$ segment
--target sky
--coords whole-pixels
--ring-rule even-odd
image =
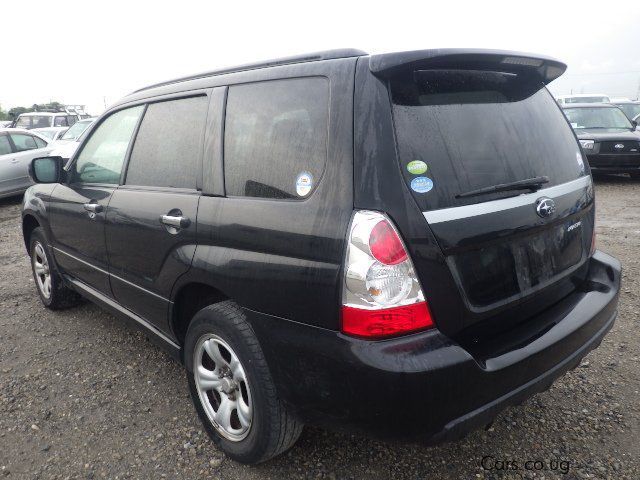
[[[553,94],[599,93],[632,98],[640,96],[640,1],[541,1],[535,2],[458,0],[442,2],[392,0],[384,2],[371,1],[326,0],[310,2],[246,1],[226,2],[181,0],[175,1],[66,0],[62,2],[30,0],[3,2],[0,17],[4,54],[0,69],[0,105],[4,109],[54,101],[70,104],[86,104],[90,113],[96,115],[123,96],[140,87],[181,76],[254,61],[335,48],[354,47],[373,53],[448,47],[491,48],[539,53],[556,57],[569,65],[568,72],[549,86]]]

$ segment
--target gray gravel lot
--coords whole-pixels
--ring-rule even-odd
[[[287,479],[302,478],[357,479],[591,478],[640,479],[640,416],[639,407],[640,307],[638,303],[638,252],[640,229],[640,183],[620,176],[597,180],[598,247],[622,260],[624,271],[620,310],[617,323],[600,348],[590,354],[580,367],[560,379],[550,390],[502,413],[488,431],[477,431],[460,442],[434,447],[386,443],[307,427],[297,445],[287,454],[257,467],[245,467],[225,458],[206,437],[193,410],[182,368],[140,334],[91,304],[56,313],[44,310],[36,294],[20,232],[20,199],[0,200],[0,478],[136,478],[160,478]],[[517,463],[519,471],[485,471],[480,463],[486,455],[488,464],[510,461]],[[525,470],[525,462],[540,460],[541,471]]]

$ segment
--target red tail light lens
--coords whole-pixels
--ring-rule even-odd
[[[346,334],[359,337],[364,337],[373,339],[405,334],[433,327],[434,323],[428,308],[426,302],[415,303],[415,304],[376,310],[368,310],[355,308],[347,306],[342,306],[342,331]]]
[[[386,220],[382,220],[375,225],[371,232],[369,240],[369,245],[371,253],[378,261],[386,265],[395,265],[401,263],[407,259],[407,254],[402,242],[393,228]]]

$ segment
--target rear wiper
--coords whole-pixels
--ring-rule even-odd
[[[546,176],[539,176],[541,177],[536,177],[503,184],[496,185],[473,190],[456,195],[455,198],[462,198],[486,194],[521,189],[535,191],[539,189],[544,184],[549,183],[549,178]]]

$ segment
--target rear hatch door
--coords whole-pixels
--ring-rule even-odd
[[[414,59],[409,63],[370,61],[373,73],[386,79],[390,95],[398,158],[405,182],[441,249],[465,306],[462,326],[466,328],[490,318],[503,329],[520,322],[551,305],[574,290],[584,276],[591,245],[594,225],[593,190],[587,164],[573,132],[545,85],[562,68],[546,59],[475,54],[434,55],[424,60]],[[533,184],[523,189],[522,182]]]

